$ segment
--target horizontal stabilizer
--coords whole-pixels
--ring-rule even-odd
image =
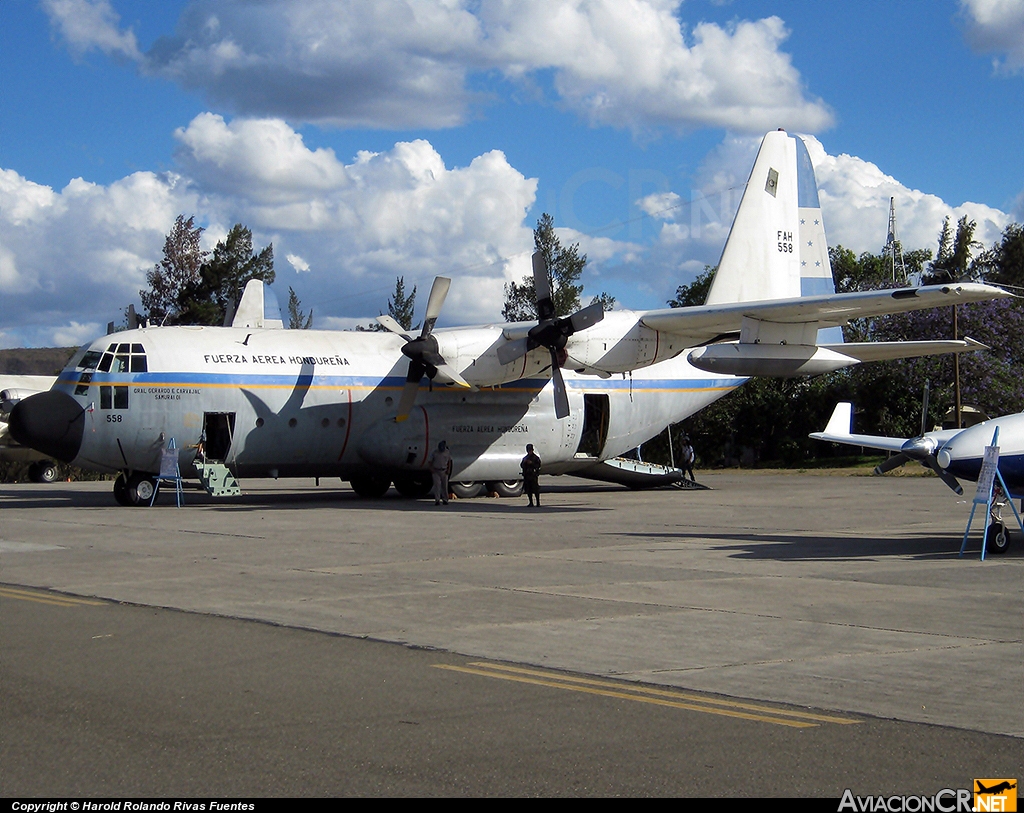
[[[653,329],[680,335],[694,346],[719,339],[723,334],[740,333],[744,317],[754,320],[792,325],[813,323],[819,328],[842,326],[850,320],[936,307],[1013,297],[1013,295],[997,287],[978,283],[959,283],[954,285],[937,285],[908,289],[832,294],[767,301],[662,309],[645,312],[641,316],[642,323]],[[847,355],[849,345],[844,344],[834,349]]]

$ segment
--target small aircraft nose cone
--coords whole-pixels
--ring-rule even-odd
[[[952,461],[951,453],[945,448],[943,448],[936,454],[936,461],[939,467],[944,470],[948,469]]]
[[[77,457],[82,443],[84,428],[84,409],[70,396],[63,392],[51,390],[33,395],[16,403],[9,417],[9,433],[18,443],[64,462],[71,462]]]

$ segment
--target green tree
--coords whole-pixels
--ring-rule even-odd
[[[258,279],[271,286],[275,279],[273,245],[269,245],[257,254],[253,250],[251,230],[241,224],[236,224],[231,229],[225,239],[216,245],[211,260],[202,266],[200,279],[196,285],[186,288],[183,292],[178,324],[194,324],[223,325],[228,312],[236,307],[247,282],[252,279]]]
[[[301,310],[301,301],[293,288],[289,285],[289,302],[288,300],[289,329],[307,329],[311,328],[313,319],[313,310],[311,309],[308,316]]]
[[[705,265],[704,269],[691,284],[677,286],[676,297],[666,303],[674,308],[704,305],[706,301],[718,266]]]
[[[150,320],[157,323],[168,321],[174,324],[178,315],[183,291],[197,284],[201,278],[201,269],[209,253],[201,249],[200,244],[203,228],[194,225],[195,216],[191,216],[186,220],[183,214],[177,217],[174,225],[166,237],[163,251],[164,257],[147,275],[148,290],[140,291],[142,305]]]
[[[395,291],[388,301],[388,313],[393,318],[406,330],[412,330],[417,289],[415,285],[408,297],[405,293],[404,277],[397,277]]]
[[[203,228],[194,226],[194,216],[186,220],[180,215],[165,242],[164,260],[146,275],[151,289],[139,293],[151,321],[169,324],[222,325],[227,313],[236,306],[246,283],[251,279],[261,279],[268,285],[274,282],[273,245],[268,246],[256,255],[253,251],[251,230],[239,224],[234,225],[224,240],[219,242],[211,255],[198,247]]]
[[[545,212],[540,218],[534,231],[535,251],[541,251],[546,261],[552,302],[556,316],[566,316],[580,309],[583,286],[580,280],[587,261],[587,255],[580,254],[578,242],[566,248],[562,246],[555,232],[553,218]],[[512,282],[505,284],[505,300],[502,312],[503,319],[510,322],[536,320],[536,292],[533,278],[531,274],[518,283]],[[603,292],[593,298],[592,302],[600,301],[607,311],[614,304],[615,298]]]
[[[955,236],[950,240],[949,218],[945,218],[938,240],[938,253],[936,259],[930,266],[924,280],[930,284],[943,284],[979,276],[982,266],[972,261],[972,255],[984,245],[974,239],[977,222],[970,219],[965,215],[958,221]]]
[[[1000,241],[978,258],[978,263],[983,267],[986,280],[996,284],[1019,288],[1024,287],[1024,229],[1020,224],[1012,223],[1005,228]]]

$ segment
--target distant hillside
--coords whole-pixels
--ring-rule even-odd
[[[67,362],[77,349],[73,347],[63,348],[24,348],[4,349],[0,350],[0,375],[36,375],[55,376],[61,371]]]

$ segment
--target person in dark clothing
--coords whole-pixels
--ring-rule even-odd
[[[447,447],[446,441],[441,440],[436,450],[432,453],[427,464],[431,473],[433,485],[432,491],[435,498],[435,505],[448,504],[449,500],[449,478],[452,472],[453,464],[451,452]]]
[[[685,436],[681,456],[681,469],[684,474],[689,473],[691,482],[696,482],[693,470],[693,466],[695,459],[695,451],[688,436]]]
[[[542,464],[540,458],[534,451],[533,444],[528,444],[526,448],[527,454],[522,458],[521,467],[524,483],[524,490],[529,498],[529,504],[532,508],[536,497],[536,506],[540,507],[539,472]]]

